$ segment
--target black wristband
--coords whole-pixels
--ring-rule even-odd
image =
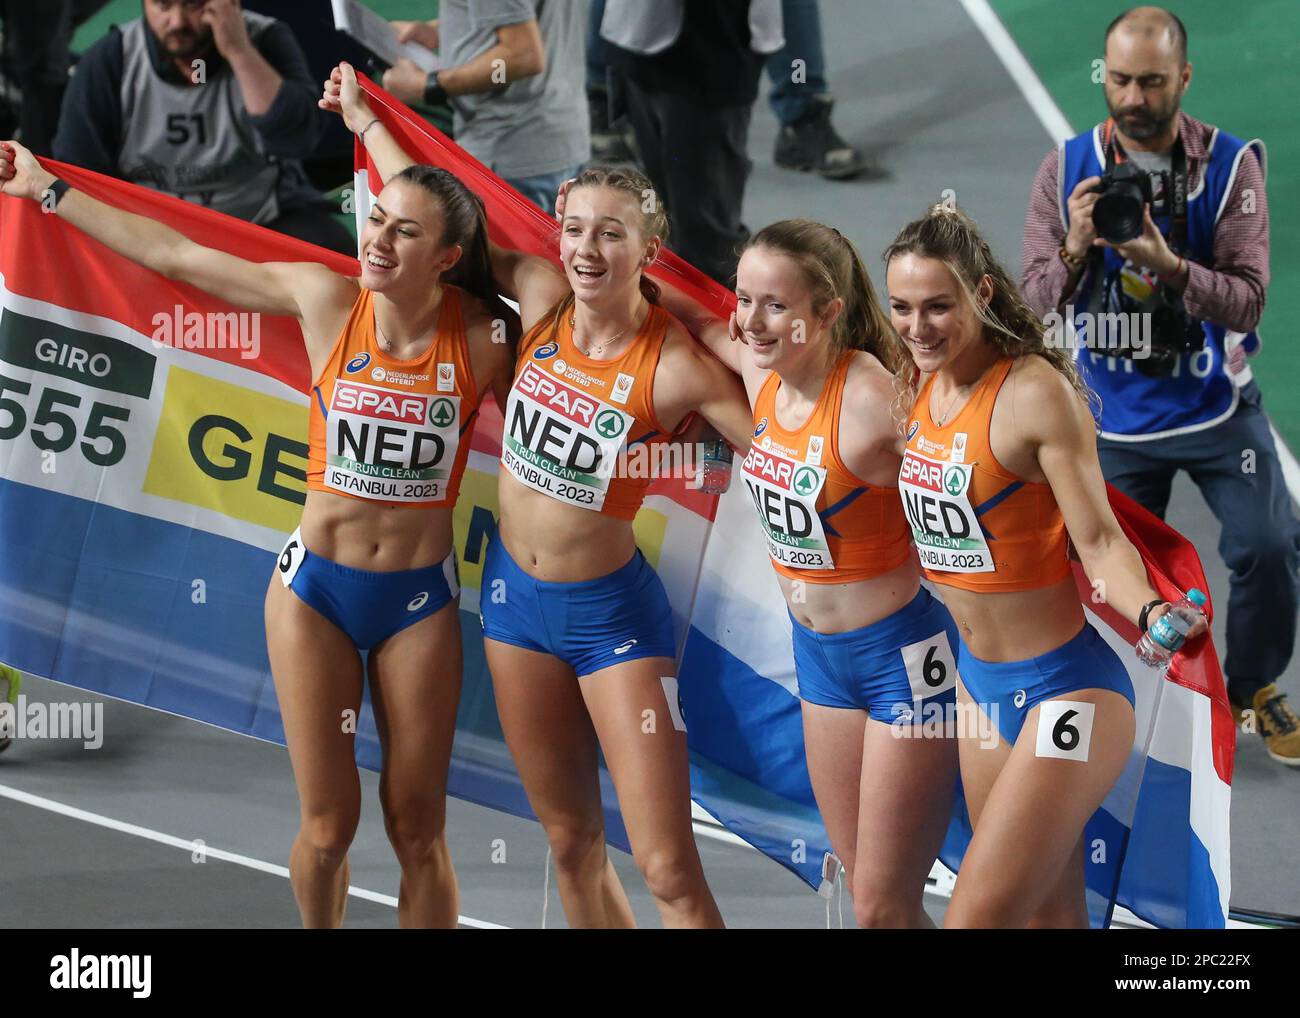
[[[53,211],[71,187],[66,181],[56,178],[47,188],[42,194],[41,199],[44,204],[47,195],[53,195],[53,201],[48,205],[49,210]]]
[[[423,96],[423,104],[430,107],[444,105],[448,103],[449,96],[445,89],[439,84],[437,70],[428,74]]]
[[[1162,598],[1156,598],[1144,605],[1139,615],[1138,626],[1140,632],[1145,633],[1148,629],[1148,620],[1150,611],[1156,606],[1163,604],[1167,605],[1169,602]]]

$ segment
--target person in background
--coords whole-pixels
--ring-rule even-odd
[[[818,0],[781,0],[785,45],[766,59],[765,68],[770,82],[769,103],[780,124],[773,158],[777,166],[802,171],[815,171],[825,178],[834,180],[847,179],[863,174],[878,176],[883,171],[838,134],[830,121],[834,103],[825,75],[825,64]]]
[[[458,144],[532,202],[550,212],[560,183],[575,176],[592,151],[585,94],[583,50],[587,8],[586,0],[559,3],[540,0],[441,0],[436,21],[394,21],[401,41],[415,41],[440,54],[443,68],[427,74],[411,61],[404,58],[384,74],[382,86],[403,102],[436,105],[449,101],[454,113],[454,137]]]
[[[162,191],[342,253],[355,254],[355,241],[334,214],[336,210],[308,181],[299,158],[313,149],[321,128],[316,107],[317,88],[294,36],[281,22],[241,9],[238,0],[143,0],[141,17],[114,29],[84,54],[69,87],[52,149],[57,159]]]
[[[709,3],[686,3],[682,0],[607,0],[601,33],[607,44],[607,61],[623,79],[628,111],[642,165],[674,220],[677,254],[727,287],[736,269],[739,248],[749,236],[741,221],[745,185],[751,166],[747,153],[748,132],[765,54],[781,48],[779,0],[719,0]]]
[[[1105,31],[1105,96],[1110,118],[1047,153],[1033,185],[1024,232],[1023,291],[1036,312],[1073,320],[1077,336],[1091,337],[1076,348],[1076,360],[1087,384],[1101,396],[1099,455],[1106,480],[1159,516],[1167,511],[1174,474],[1186,470],[1223,526],[1219,548],[1231,573],[1224,665],[1228,694],[1240,723],[1248,708],[1273,760],[1300,767],[1300,719],[1276,684],[1293,655],[1299,606],[1300,532],[1268,421],[1245,357],[1259,348],[1258,327],[1269,281],[1269,212],[1264,183],[1264,148],[1190,117],[1179,108],[1192,76],[1184,24],[1162,7],[1138,7],[1117,17]],[[1145,211],[1134,217],[1132,238],[1115,244],[1099,236],[1101,174],[1134,170],[1149,181]],[[1149,339],[1119,348],[1101,335],[1104,321],[1148,322]],[[1184,214],[1177,216],[1175,195],[1186,194]]]

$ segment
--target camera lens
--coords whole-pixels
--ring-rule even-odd
[[[1141,189],[1136,183],[1125,180],[1113,181],[1098,199],[1093,209],[1093,222],[1099,236],[1113,244],[1123,244],[1141,235],[1144,223],[1144,197]]]

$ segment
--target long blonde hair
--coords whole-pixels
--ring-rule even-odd
[[[905,225],[882,255],[887,267],[894,258],[907,254],[938,260],[948,269],[985,328],[983,339],[1004,356],[1018,358],[1036,353],[1065,377],[1077,394],[1097,418],[1100,410],[1099,398],[1086,386],[1068,349],[1045,343],[1046,326],[1024,299],[1016,283],[997,260],[974,222],[963,212],[942,202],[931,207],[926,215]],[[898,393],[894,409],[900,424],[910,413],[917,395],[920,373],[900,337],[890,328],[890,341],[895,351],[894,367]],[[985,275],[991,280],[993,294],[986,307],[977,299],[976,290]]]

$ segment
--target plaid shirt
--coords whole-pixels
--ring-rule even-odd
[[[1214,269],[1188,260],[1189,276],[1183,295],[1186,311],[1194,317],[1216,323],[1231,331],[1248,332],[1257,326],[1263,311],[1269,278],[1269,216],[1263,173],[1253,150],[1243,152],[1238,171],[1214,232]],[[1079,292],[1079,287],[1065,291],[1070,271],[1058,255],[1067,232],[1062,220],[1058,177],[1061,151],[1058,146],[1043,159],[1032,186],[1024,230],[1022,291],[1039,316],[1054,310],[1060,314]],[[1190,194],[1194,191],[1200,180],[1214,128],[1180,112],[1180,132],[1187,161]]]

